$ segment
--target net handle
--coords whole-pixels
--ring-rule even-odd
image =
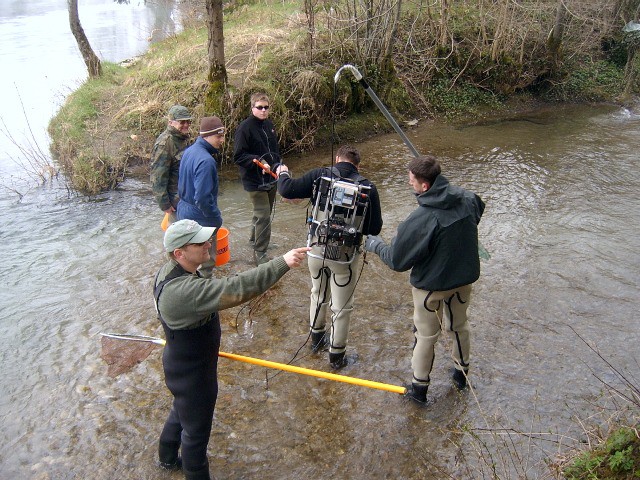
[[[290,372],[304,375],[357,385],[370,388],[387,391],[403,395],[406,393],[406,388],[399,386],[376,382],[349,376],[335,374],[270,361],[219,351],[218,356],[247,363]],[[142,335],[121,334],[111,333],[101,333],[102,336],[122,340],[127,340],[158,344],[164,346],[166,341],[160,338]]]
[[[138,341],[143,342],[151,343],[159,345],[165,346],[166,342],[165,340],[160,338],[142,335],[125,334],[109,333],[101,333],[101,335],[106,337],[111,338],[122,340]]]

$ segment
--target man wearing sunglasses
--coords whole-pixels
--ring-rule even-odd
[[[176,211],[179,199],[178,192],[178,179],[181,156],[183,152],[190,144],[189,133],[192,117],[188,109],[180,105],[173,105],[168,112],[168,124],[164,132],[159,135],[154,144],[151,155],[151,170],[150,174],[153,194],[161,210],[169,215],[169,223],[176,221]]]
[[[198,271],[198,266],[209,259],[209,250],[216,228],[202,226],[192,220],[180,220],[169,226],[164,235],[164,247],[170,259],[159,271],[154,282],[154,297],[159,319],[165,332],[166,345],[163,351],[163,366],[166,385],[175,398],[159,438],[159,466],[168,470],[183,470],[186,480],[211,480],[207,452],[218,390],[217,363],[221,337],[221,326],[218,312],[244,303],[265,292],[292,268],[300,266],[309,249],[305,247],[294,249],[256,268],[225,278],[203,278]]]
[[[270,104],[269,97],[264,93],[254,93],[251,97],[251,115],[240,123],[235,133],[234,142],[234,162],[238,165],[243,187],[249,194],[253,209],[252,225],[249,241],[253,244],[255,264],[259,265],[268,261],[267,250],[270,242],[271,232],[271,218],[276,192],[276,182],[271,173],[271,167],[280,161],[278,140],[273,123],[268,119]],[[263,168],[256,164],[254,160],[260,162]]]

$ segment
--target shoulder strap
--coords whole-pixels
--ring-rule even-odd
[[[346,177],[342,176],[338,168],[335,165],[330,168],[331,173],[336,177],[343,179],[347,179],[352,181],[357,184],[367,180],[367,179],[360,174],[357,170],[353,173]]]
[[[158,316],[162,319],[159,311],[158,306],[159,297],[165,285],[170,281],[183,275],[188,274],[180,264],[176,264],[176,265],[165,278],[163,281],[156,285],[158,277],[160,272],[156,275],[154,282],[154,295],[155,305]]]

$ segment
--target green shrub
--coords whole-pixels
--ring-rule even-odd
[[[637,435],[637,428],[622,427],[611,432],[609,436],[602,444],[591,450],[584,452],[575,459],[563,472],[568,480],[629,480],[638,478],[638,472],[640,472],[640,440]]]

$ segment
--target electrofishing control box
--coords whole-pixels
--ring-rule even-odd
[[[332,194],[332,205],[341,207],[350,208],[354,207],[359,194],[358,186],[341,181],[335,181],[333,185]]]
[[[313,207],[309,222],[308,246],[315,247],[308,256],[346,263],[352,263],[354,255],[361,243],[364,220],[369,204],[369,193],[372,187],[340,178],[322,177],[317,180],[314,188]]]

